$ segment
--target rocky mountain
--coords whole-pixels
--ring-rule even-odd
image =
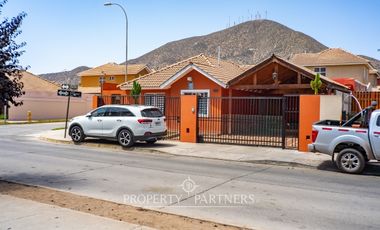
[[[78,73],[86,70],[91,68],[85,66],[81,66],[69,71],[58,72],[54,73],[40,74],[39,76],[49,81],[60,84],[66,83],[74,85],[78,85],[80,80],[80,79],[77,75]]]
[[[380,60],[370,57],[363,55],[359,55],[359,56],[368,60],[369,60],[374,67],[375,68],[379,71],[380,71]]]
[[[296,53],[307,52],[318,52],[327,48],[327,47],[311,37],[300,32],[295,31],[279,23],[269,20],[255,20],[239,24],[235,26],[213,33],[203,36],[192,37],[176,41],[170,42],[136,59],[128,61],[131,63],[146,63],[149,67],[157,69],[176,62],[183,59],[202,53],[216,57],[219,45],[221,49],[220,55],[222,59],[233,61],[240,64],[255,64],[275,53],[281,56],[286,57]]]

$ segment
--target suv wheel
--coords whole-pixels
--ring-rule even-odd
[[[120,145],[122,145],[124,147],[131,147],[134,143],[133,139],[133,135],[128,129],[124,129],[120,131],[117,138]]]
[[[348,149],[344,149],[340,152],[338,154],[336,163],[338,168],[342,171],[346,173],[351,173],[356,174],[360,173],[364,170],[366,162],[364,156],[358,150],[351,148],[346,148]]]
[[[83,141],[85,137],[84,133],[81,127],[77,126],[73,126],[70,130],[70,135],[72,139],[75,143],[79,143]]]

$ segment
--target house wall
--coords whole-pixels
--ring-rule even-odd
[[[367,66],[363,65],[341,65],[339,66],[312,66],[307,68],[311,69],[313,72],[315,67],[326,67],[326,77],[333,79],[336,78],[353,78],[358,80],[365,84],[368,84],[369,80],[368,81],[369,72]],[[370,84],[374,84],[373,80]],[[375,85],[372,86],[376,86],[376,83]]]
[[[188,83],[187,79],[188,77],[192,77],[193,83],[193,88],[198,90],[203,89],[210,90],[210,96],[213,97],[220,97],[222,94],[222,87],[216,83],[206,77],[200,73],[194,70],[193,70],[172,84],[170,90],[170,96],[180,96],[180,91],[186,89],[188,89]]]
[[[27,114],[29,110],[32,114],[32,120],[40,120],[61,119],[65,118],[66,114],[67,102],[67,97],[57,96],[56,92],[48,92],[32,91],[28,91],[24,96],[19,99],[23,101],[23,105],[16,107],[12,106],[9,110],[9,120],[16,121],[22,121],[27,120]],[[76,116],[85,114],[92,110],[92,95],[82,94],[82,98],[71,98],[69,118]]]
[[[81,77],[80,86],[83,87],[100,87],[100,83],[99,82],[100,76],[83,76]],[[124,82],[125,82],[125,75],[110,75],[109,77],[108,74],[105,78],[105,82],[109,83],[120,84]],[[129,75],[129,73],[127,77],[128,81],[131,80],[132,80],[140,76],[141,75]],[[113,76],[115,77],[114,80],[110,80],[110,77]]]
[[[372,85],[375,89],[378,85],[377,75],[375,74],[370,74],[369,76],[369,80],[371,84],[371,87]]]

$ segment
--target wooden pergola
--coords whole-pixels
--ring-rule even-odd
[[[304,67],[302,67],[283,59],[275,55],[273,55],[259,64],[249,69],[236,78],[229,82],[229,88],[233,90],[240,90],[263,94],[312,94],[313,92],[310,86],[310,81],[315,78],[316,73]],[[335,90],[346,92],[350,92],[347,87],[321,75],[322,86],[319,93],[326,94],[331,94]]]

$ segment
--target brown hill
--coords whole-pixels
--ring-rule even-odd
[[[52,82],[59,84],[68,83],[66,84],[78,85],[80,80],[80,79],[77,75],[78,73],[91,68],[88,67],[86,66],[81,66],[69,71],[58,72],[54,73],[41,74],[39,75],[40,77]]]
[[[287,58],[290,54],[305,52],[318,52],[327,48],[327,47],[311,37],[300,32],[295,31],[283,25],[273,21],[267,20],[253,20],[220,31],[203,36],[192,37],[176,41],[170,42],[138,58],[128,61],[131,63],[145,63],[152,68],[160,68],[186,58],[202,53],[207,55],[217,57],[217,46],[221,46],[221,59],[230,60],[242,64],[252,64],[257,63],[274,53]]]

